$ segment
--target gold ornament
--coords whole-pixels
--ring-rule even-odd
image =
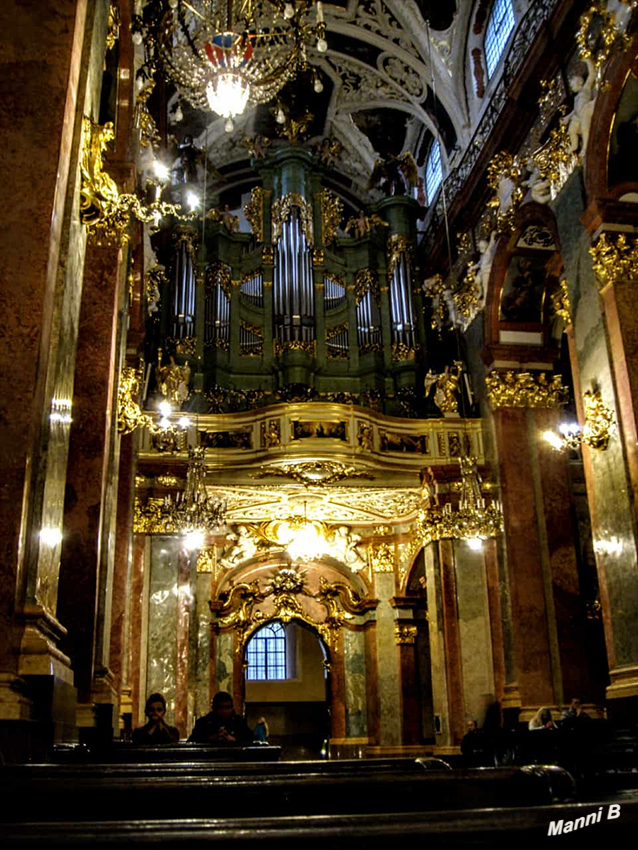
[[[278,242],[281,235],[282,225],[291,216],[293,207],[297,207],[300,212],[300,217],[301,227],[307,242],[312,247],[314,244],[314,232],[312,207],[303,196],[297,193],[288,193],[273,203],[272,208],[272,237],[274,243]]]
[[[537,373],[508,371],[504,372],[493,371],[486,378],[487,396],[493,410],[503,407],[551,408],[558,408],[564,405],[568,399],[568,389],[563,386],[560,375],[552,375],[550,381],[546,372]]]
[[[319,199],[320,204],[322,227],[322,234],[323,244],[327,246],[331,245],[335,240],[336,233],[341,223],[343,214],[343,204],[339,198],[327,189],[324,189],[314,195]]]
[[[593,260],[593,266],[598,287],[601,290],[610,284],[620,281],[638,282],[638,240],[628,240],[624,232],[617,235],[615,239],[603,232],[594,246],[589,249]]]

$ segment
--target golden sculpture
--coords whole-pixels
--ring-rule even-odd
[[[568,389],[563,386],[560,375],[551,375],[549,381],[547,373],[543,372],[537,373],[508,371],[504,372],[493,371],[486,378],[487,394],[489,403],[494,410],[503,407],[556,408],[563,406],[568,401]]]
[[[412,263],[413,246],[409,237],[404,235],[394,234],[387,240],[388,270],[388,274],[390,277],[403,257],[404,257],[408,266],[411,267]]]
[[[271,192],[259,187],[254,187],[251,193],[251,197],[244,207],[244,216],[249,223],[256,240],[263,243],[264,235],[264,217],[265,203]]]
[[[320,141],[316,141],[311,148],[313,155],[319,159],[319,162],[327,168],[330,168],[336,160],[340,158],[343,152],[343,145],[337,140],[327,137]]]
[[[216,574],[217,563],[216,558],[216,546],[211,546],[209,547],[204,547],[199,550],[196,568],[197,573],[210,573],[214,575]]]
[[[627,238],[626,234],[620,233],[615,238],[603,232],[595,245],[590,248],[597,285],[600,290],[610,284],[620,281],[634,282],[638,281],[638,240]]]
[[[140,393],[140,386],[142,378],[142,370],[124,366],[121,373],[118,388],[118,432],[123,435],[128,434],[141,427],[148,427],[152,432],[156,427],[150,416],[142,412],[138,401]]]
[[[137,95],[134,116],[134,120],[135,126],[140,130],[140,146],[145,149],[152,148],[160,148],[162,141],[156,123],[150,112],[148,105],[148,101],[154,91],[155,85],[155,80],[151,78],[144,85]]]
[[[368,217],[363,210],[360,210],[357,217],[351,217],[346,224],[344,231],[347,235],[353,229],[353,237],[357,239],[364,238],[374,227],[389,227],[388,223],[375,213]]]
[[[446,366],[443,373],[436,374],[429,369],[424,381],[425,397],[428,397],[433,386],[435,385],[434,402],[442,413],[458,413],[458,403],[460,391],[460,383],[461,375],[464,370],[464,364],[460,361],[454,361],[452,367]]]
[[[119,38],[121,23],[121,16],[117,5],[115,2],[111,2],[109,6],[107,25],[108,25],[108,29],[106,39],[106,47],[107,51],[112,49]]]
[[[565,323],[566,327],[572,323],[571,310],[568,289],[567,281],[563,278],[559,283],[558,289],[553,292],[551,296],[552,309],[555,315]]]
[[[440,330],[449,324],[449,310],[447,304],[447,298],[449,294],[449,290],[441,275],[437,273],[433,277],[426,280],[424,284],[424,289],[426,296],[432,300],[432,313],[431,326],[432,330]]]
[[[395,624],[395,641],[397,645],[414,645],[417,635],[417,625],[407,625]]]
[[[394,545],[391,543],[376,543],[369,546],[367,550],[368,554],[368,560],[373,573],[390,573],[394,572]]]
[[[404,343],[394,343],[392,346],[392,359],[395,361],[405,361],[414,360],[416,355],[416,350],[415,348]]]
[[[368,291],[370,291],[378,307],[380,303],[380,290],[378,277],[375,271],[370,268],[365,268],[357,271],[355,276],[354,289],[356,303],[357,307]]]
[[[624,33],[619,32],[614,13],[607,10],[607,0],[595,0],[587,11],[581,15],[579,28],[576,38],[580,55],[583,60],[589,59],[594,62],[596,70],[601,69],[606,63],[615,47],[621,48],[623,46],[618,42],[626,43],[627,39]]]
[[[261,444],[262,448],[278,448],[281,444],[281,437],[279,420],[272,419],[267,422],[261,422]]]
[[[608,448],[609,440],[617,428],[613,411],[605,405],[600,392],[589,390],[584,393],[583,398],[584,417],[585,421],[582,436],[582,441],[592,448],[604,451]]]
[[[496,229],[498,234],[511,233],[514,228],[514,219],[516,211],[523,199],[525,192],[521,185],[525,174],[525,168],[519,157],[505,151],[501,151],[494,156],[488,167],[488,184],[495,194],[488,204],[496,213]]]
[[[253,137],[244,137],[243,144],[247,147],[250,157],[256,160],[265,159],[267,153],[267,149],[271,143],[271,139],[265,137],[261,135],[257,135]]]
[[[190,393],[188,387],[191,371],[190,366],[188,362],[181,366],[176,363],[173,356],[170,356],[168,364],[162,365],[162,348],[158,349],[158,360],[156,368],[157,385],[162,395],[170,402],[176,403],[179,407],[188,398]]]
[[[336,233],[341,223],[343,212],[343,204],[339,198],[327,189],[324,189],[314,195],[319,198],[321,214],[323,244],[327,246],[331,245],[335,240]]]

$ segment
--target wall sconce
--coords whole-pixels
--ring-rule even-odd
[[[552,431],[545,431],[542,436],[554,449],[561,451],[568,448],[574,450],[579,449],[583,443],[594,449],[603,451],[607,449],[611,436],[615,433],[616,425],[614,414],[603,402],[599,391],[585,391],[583,398],[585,421],[583,429],[578,423],[559,425],[559,433]]]

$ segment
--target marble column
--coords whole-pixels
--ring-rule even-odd
[[[89,50],[84,54],[85,37],[93,25],[94,9],[84,0],[27,0],[19,4],[1,4],[0,20],[3,36],[0,82],[0,123],[3,145],[0,179],[11,212],[3,217],[0,257],[4,343],[0,352],[3,415],[1,510],[3,532],[0,570],[0,746],[8,759],[38,727],[39,740],[68,738],[73,729],[74,695],[68,657],[58,648],[65,629],[56,616],[62,511],[73,381],[73,368],[84,249],[84,232],[78,221],[78,163],[80,155],[79,120],[84,109],[89,64],[101,61]]]
[[[461,633],[459,621],[459,607],[457,593],[457,582],[454,552],[454,542],[450,540],[441,540],[436,544],[438,551],[438,565],[440,569],[442,626],[444,647],[445,679],[447,691],[447,716],[449,735],[449,744],[459,746],[465,730],[465,705],[463,671],[463,660],[461,650]]]
[[[395,635],[396,618],[391,603],[395,588],[395,578],[394,573],[387,572],[374,574],[375,584],[375,594],[379,601],[376,611],[376,649],[378,681],[379,727],[379,743],[381,748],[396,748],[402,745],[402,728],[400,710],[400,680],[399,657],[397,650]]]
[[[365,652],[366,686],[367,728],[369,744],[378,746],[380,741],[379,710],[378,675],[376,621],[368,621],[365,628]]]
[[[78,726],[93,726],[92,711],[105,737],[114,724],[113,709],[117,702],[109,660],[119,458],[119,438],[117,434],[117,382],[119,371],[121,336],[119,317],[125,289],[125,271],[121,249],[89,245],[87,252],[78,339],[74,388],[76,403],[71,431],[64,514],[64,539],[62,543],[58,615],[69,631],[63,644],[72,661],[79,703]]]
[[[146,658],[148,615],[148,594],[150,571],[150,537],[143,534],[134,534],[133,540],[129,638],[129,659],[128,663],[129,673],[128,681],[131,690],[132,720],[133,728],[145,722],[143,712],[146,695]]]
[[[331,649],[330,656],[330,690],[331,694],[330,709],[331,714],[330,731],[331,741],[334,739],[341,744],[346,736],[346,692],[344,646],[343,632],[340,632],[335,644]]]

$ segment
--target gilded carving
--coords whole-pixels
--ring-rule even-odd
[[[607,285],[621,281],[638,282],[638,240],[628,239],[625,233],[620,233],[614,238],[603,232],[595,245],[589,248],[598,287],[601,291]]]
[[[522,184],[525,173],[525,168],[519,157],[505,151],[501,151],[495,155],[488,167],[488,184],[495,194],[488,204],[496,213],[496,228],[498,233],[511,233],[514,229],[514,218],[516,210],[522,201],[525,193]]]
[[[428,398],[433,386],[435,387],[434,396],[434,402],[442,413],[458,413],[458,408],[460,392],[460,379],[465,366],[461,361],[454,361],[452,367],[446,366],[444,372],[436,374],[430,369],[425,377],[424,382],[425,397]]]
[[[216,285],[219,285],[227,297],[230,298],[232,291],[232,270],[229,265],[218,260],[214,260],[207,266],[205,276],[205,284],[207,297],[211,295]]]
[[[583,402],[585,422],[582,434],[582,441],[591,447],[603,451],[607,449],[610,438],[617,428],[613,411],[603,403],[600,391],[585,391],[583,398]]]
[[[155,121],[149,110],[148,101],[154,90],[155,86],[155,80],[150,78],[139,92],[137,96],[135,110],[135,125],[139,128],[140,134],[140,146],[145,149],[152,148],[160,148],[162,140]]]
[[[548,379],[547,373],[513,372],[515,371],[499,372],[495,371],[486,376],[486,382],[488,399],[493,409],[504,407],[555,408],[563,406],[568,401],[568,389],[563,386],[560,375],[553,375]]]
[[[314,232],[312,207],[303,196],[297,193],[288,193],[273,203],[272,208],[272,220],[273,242],[277,243],[281,235],[282,227],[283,223],[290,218],[293,207],[299,208],[301,227],[307,242],[312,247],[314,244]]]
[[[304,351],[312,356],[316,356],[316,340],[294,340],[282,341],[276,338],[273,341],[273,351],[274,355],[279,355],[286,351]]]
[[[394,572],[394,565],[395,559],[394,554],[394,545],[390,543],[374,543],[368,547],[368,559],[372,572],[377,573],[389,573]]]
[[[252,190],[250,199],[246,204],[243,211],[246,219],[251,226],[252,231],[255,237],[258,242],[263,242],[264,238],[264,225],[265,203],[271,193],[269,190],[265,190],[261,187],[256,187]]]
[[[619,41],[626,42],[626,36],[618,30],[614,13],[607,10],[607,0],[595,0],[587,11],[581,15],[579,28],[576,38],[580,56],[583,60],[589,59],[594,62],[596,69],[602,68],[606,63],[612,51]]]
[[[324,245],[329,246],[334,242],[337,230],[341,224],[343,213],[343,204],[339,198],[327,189],[323,189],[314,196],[319,198],[322,223],[322,237]]]
[[[357,307],[368,291],[371,291],[373,297],[378,307],[380,303],[380,293],[378,276],[374,270],[370,268],[365,268],[357,271],[355,276],[354,287],[356,303]]]
[[[216,556],[216,546],[210,546],[199,549],[196,568],[197,573],[210,573],[215,574],[217,565]]]
[[[272,419],[267,422],[262,422],[260,427],[261,435],[261,444],[262,448],[278,448],[281,444],[280,422],[276,419]]]
[[[395,624],[395,641],[397,645],[414,645],[417,635],[417,625],[405,625]]]
[[[152,431],[159,430],[150,416],[142,412],[138,401],[140,393],[140,386],[142,378],[142,370],[124,366],[121,373],[118,388],[118,430],[121,435],[129,434],[138,428],[145,427]]]
[[[551,297],[551,301],[554,314],[566,324],[564,325],[570,325],[572,322],[571,310],[567,283],[565,279],[562,279],[559,284],[559,288],[552,293]]]
[[[412,261],[413,247],[410,238],[404,235],[395,234],[389,237],[387,244],[388,266],[388,275],[392,275],[396,267],[399,263],[402,257],[405,257],[407,265],[411,267]]]
[[[264,467],[254,475],[257,479],[274,476],[289,478],[308,487],[325,487],[346,479],[372,479],[374,476],[367,472],[357,471],[355,467],[332,461],[308,461],[304,462]]]
[[[392,346],[392,359],[396,361],[405,361],[414,360],[416,355],[416,348],[415,348],[404,343],[394,343]]]

